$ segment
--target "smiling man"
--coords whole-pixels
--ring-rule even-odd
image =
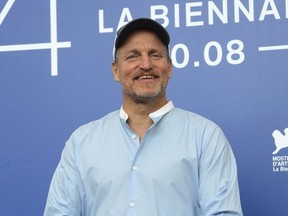
[[[165,94],[168,81],[172,73],[172,64],[168,54],[167,48],[155,34],[149,31],[142,30],[134,33],[127,39],[126,44],[117,49],[115,62],[113,62],[113,69],[115,80],[120,82],[123,88],[123,95],[124,101],[131,100],[137,104],[153,102],[157,99],[167,103]]]
[[[197,114],[174,107],[172,101],[167,99],[166,92],[168,82],[172,75],[172,65],[168,49],[170,37],[167,31],[159,23],[150,19],[142,18],[131,21],[118,31],[115,44],[114,60],[111,64],[115,81],[122,85],[123,104],[119,110],[111,113],[98,120],[82,126],[74,132],[66,144],[60,161],[52,180],[48,196],[44,215],[100,216],[242,216],[237,176],[237,169],[235,159],[229,143],[221,129],[213,122]]]

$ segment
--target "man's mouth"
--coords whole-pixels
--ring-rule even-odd
[[[143,76],[139,76],[135,77],[135,80],[140,80],[153,79],[158,78],[158,76],[152,75],[141,75]]]

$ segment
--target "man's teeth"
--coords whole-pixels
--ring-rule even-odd
[[[142,76],[138,78],[138,80],[147,79],[153,79],[155,77],[151,76]]]

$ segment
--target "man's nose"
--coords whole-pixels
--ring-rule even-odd
[[[149,56],[150,55],[142,55],[141,57],[141,61],[139,67],[143,70],[148,71],[152,69],[153,65],[153,64]]]

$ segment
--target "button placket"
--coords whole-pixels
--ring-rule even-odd
[[[139,169],[137,165],[138,158],[137,154],[138,155],[140,148],[139,138],[137,134],[134,131],[130,130],[129,136],[132,143],[131,144],[133,143],[134,149],[136,151],[131,166],[130,171],[131,169],[130,175],[129,196],[128,194],[127,201],[127,205],[130,210],[128,210],[128,215],[133,214],[134,216],[135,212],[136,204],[139,192],[139,179],[138,172],[135,172]]]

